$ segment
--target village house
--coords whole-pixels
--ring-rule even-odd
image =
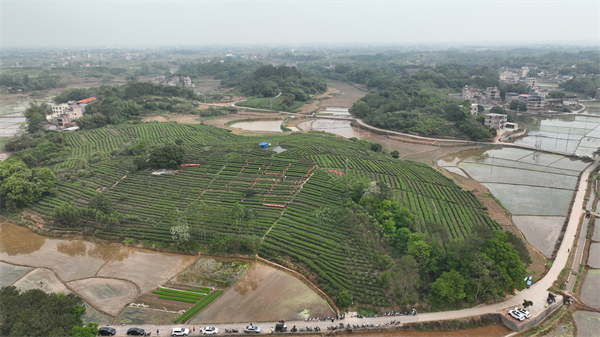
[[[507,122],[507,115],[501,114],[489,113],[485,115],[484,125],[497,130],[504,130]]]

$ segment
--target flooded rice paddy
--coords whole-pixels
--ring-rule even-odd
[[[528,242],[548,258],[551,258],[553,252],[561,230],[567,217],[553,216],[513,216],[512,220],[526,237]]]
[[[600,118],[592,115],[587,116],[583,115],[578,115],[574,116],[562,116],[559,118],[554,117],[540,118],[535,120],[535,124],[529,124],[525,127],[530,130],[528,136],[518,140],[514,143],[534,146],[537,144],[543,149],[555,150],[567,153],[576,153],[580,155],[591,155],[600,145]]]
[[[33,269],[33,268],[17,266],[11,265],[6,263],[0,262],[0,288],[6,286],[10,286]]]
[[[575,190],[580,172],[588,166],[589,162],[554,154],[543,153],[531,150],[507,147],[497,149],[484,149],[464,152],[457,155],[445,157],[438,161],[439,165],[452,172],[467,175],[485,186],[513,215],[513,221],[532,245],[547,257],[551,256],[569,210],[570,202]]]
[[[210,258],[200,258],[196,263],[175,277],[174,282],[197,286],[201,286],[218,288],[223,289],[232,286],[249,268],[249,262],[221,260]]]
[[[278,132],[282,132],[281,127],[283,120],[275,120],[273,121],[254,121],[240,122],[232,124],[231,123],[231,127],[235,128],[239,128],[244,130],[255,131],[263,131]]]
[[[576,311],[573,316],[577,327],[577,337],[597,336],[600,329],[600,313],[595,312],[583,311]]]
[[[303,319],[307,316],[316,317],[332,316],[333,312],[322,298],[306,285],[293,276],[277,269],[260,263],[254,263],[246,273],[228,290],[213,303],[191,320],[190,324],[209,323],[223,323],[235,321],[270,321],[282,319],[290,320]]]
[[[590,247],[589,252],[587,263],[591,268],[600,268],[600,243],[591,243]]]
[[[581,289],[581,297],[582,302],[588,305],[597,309],[600,309],[600,269],[589,269],[587,273],[586,277]]]
[[[98,276],[119,278],[128,280],[138,285],[141,289],[141,293],[145,293],[156,288],[159,285],[163,284],[192,264],[196,258],[195,256],[164,253],[151,251],[128,247],[122,247],[114,257],[98,272]]]
[[[103,266],[119,248],[115,246],[101,245],[82,240],[58,239],[51,239],[34,234],[25,228],[9,224],[0,224],[0,260],[15,264],[36,267],[42,267],[51,269],[63,280],[68,281],[76,279],[94,276],[99,269]]]
[[[106,313],[116,315],[124,306],[142,293],[152,290],[171,279],[194,262],[197,257],[156,252],[115,245],[98,244],[77,239],[64,239],[46,238],[33,233],[25,228],[5,223],[0,225],[0,278],[2,285],[13,285],[22,290],[37,289],[57,293],[68,293],[72,291],[62,282],[67,283],[71,289],[85,300]],[[25,266],[18,267],[11,264]]]

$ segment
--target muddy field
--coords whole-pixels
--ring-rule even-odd
[[[488,326],[465,330],[449,331],[397,331],[375,332],[354,332],[350,334],[341,333],[336,335],[347,337],[353,336],[362,337],[496,337],[505,336],[513,331],[502,325],[493,324]]]
[[[32,270],[33,268],[17,266],[11,265],[6,263],[0,262],[0,288],[11,285],[20,278]]]
[[[100,326],[109,325],[113,323],[114,318],[110,316],[104,314],[100,312],[88,304],[84,302],[84,306],[86,307],[86,311],[82,318],[83,324],[86,325],[90,322],[99,323]]]
[[[597,336],[600,329],[600,313],[595,312],[583,311],[576,311],[573,316],[577,327],[577,337]]]
[[[115,279],[93,278],[74,281],[68,283],[69,287],[87,302],[112,316],[116,316],[125,305],[131,302],[138,296],[138,292],[136,286],[129,282]]]
[[[119,278],[129,280],[138,285],[141,289],[141,293],[145,293],[156,288],[160,285],[165,283],[175,275],[181,272],[196,260],[196,256],[180,255],[148,251],[129,247],[122,247],[118,253],[98,272],[98,276]]]
[[[161,325],[167,324],[171,324],[178,315],[177,313],[172,313],[156,310],[132,307],[126,307],[123,311],[119,316],[117,320],[117,324],[128,325],[154,324]]]
[[[97,244],[81,240],[48,239],[33,233],[25,228],[8,224],[0,224],[0,260],[21,265],[49,268],[55,272],[65,281],[94,276],[96,272],[116,251],[117,247]]]
[[[22,291],[26,291],[32,289],[39,289],[45,292],[50,293],[64,293],[66,294],[71,292],[56,276],[51,270],[43,268],[37,268],[26,275],[13,285]]]
[[[279,270],[260,263],[254,263],[250,269],[240,278],[238,282],[192,320],[190,324],[211,323],[223,323],[237,321],[263,321],[303,319],[307,316],[318,317],[333,316],[333,312],[325,301],[307,286],[291,275]]]
[[[323,99],[322,101],[321,108],[328,107],[345,107],[350,108],[354,103],[358,101],[368,93],[367,91],[363,91],[356,88],[356,87],[344,82],[328,81],[327,83],[328,87],[334,88],[339,91],[337,94],[328,96],[332,98]]]

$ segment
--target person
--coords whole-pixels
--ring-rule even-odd
[[[195,333],[195,327],[194,325],[193,330]]]
[[[157,329],[157,333],[156,331],[157,336],[159,336],[159,329]]]

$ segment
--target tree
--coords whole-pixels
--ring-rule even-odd
[[[490,109],[490,113],[499,114],[506,114],[506,110],[504,108],[500,107],[493,107]]]
[[[366,117],[369,114],[370,110],[369,106],[363,101],[358,101],[360,102],[355,103],[351,109],[351,112],[355,115],[360,118]]]
[[[185,155],[184,151],[182,147],[178,145],[165,145],[165,146],[158,148],[152,150],[149,159],[149,163],[152,167],[157,168],[162,168],[175,169],[182,164],[184,159]]]
[[[523,305],[523,306],[525,309],[531,306],[533,306],[533,302],[532,301],[524,300]]]
[[[97,323],[88,323],[86,327],[80,326],[74,326],[71,331],[71,337],[94,337],[98,335],[98,328],[99,324]]]
[[[400,155],[398,150],[395,150],[391,152],[390,155],[394,158],[399,158]]]
[[[509,109],[512,110],[517,110],[519,106],[519,102],[515,100],[514,100],[509,103]]]
[[[2,320],[0,327],[0,336],[69,336],[75,327],[81,327],[83,323],[81,317],[86,311],[83,300],[74,294],[49,294],[39,289],[34,289],[21,292],[14,286],[0,288],[0,316]],[[88,332],[96,333],[92,327]]]
[[[451,104],[445,107],[446,120],[447,119],[451,121],[457,121],[462,120],[466,118],[466,116],[463,110],[458,105],[454,104]]]
[[[551,91],[547,93],[550,98],[557,98],[562,99],[567,94],[563,91]]]
[[[382,149],[382,145],[378,143],[373,143],[371,146],[371,150],[375,152],[380,152]]]
[[[343,290],[341,291],[340,291],[337,297],[337,301],[340,308],[346,308],[350,306],[351,304],[351,297],[347,290]]]
[[[45,117],[49,109],[48,105],[44,104],[45,103],[39,104],[36,102],[32,102],[23,114],[26,117],[28,124],[27,132],[31,134],[36,133],[43,130],[43,125],[48,122]]]
[[[518,252],[509,244],[507,234],[501,231],[494,231],[495,237],[486,241],[484,250],[483,251],[493,262],[500,275],[504,280],[505,290],[511,290],[514,288],[521,290],[525,287],[524,279],[526,275],[526,269],[520,261]]]
[[[401,258],[396,265],[397,267],[393,272],[392,283],[393,289],[392,294],[394,298],[399,305],[404,305],[410,302],[414,303],[418,298],[419,270],[419,265],[412,256],[406,255]]]
[[[479,113],[483,113],[485,109],[483,105],[479,104],[477,106],[477,112]]]
[[[79,223],[80,212],[77,206],[72,201],[71,203],[63,202],[61,206],[56,206],[52,214],[52,219],[56,222],[68,227],[74,227]]]
[[[114,208],[114,204],[113,203],[104,193],[100,192],[97,192],[91,199],[88,204],[88,208],[94,209],[100,211],[106,215],[108,215],[112,213]]]
[[[443,304],[451,304],[466,297],[465,288],[466,282],[463,276],[459,272],[452,270],[449,272],[445,272],[431,285],[431,296],[433,301]]]
[[[391,285],[391,281],[390,276],[388,271],[381,273],[378,279],[379,282],[381,287],[384,289],[388,289]]]

